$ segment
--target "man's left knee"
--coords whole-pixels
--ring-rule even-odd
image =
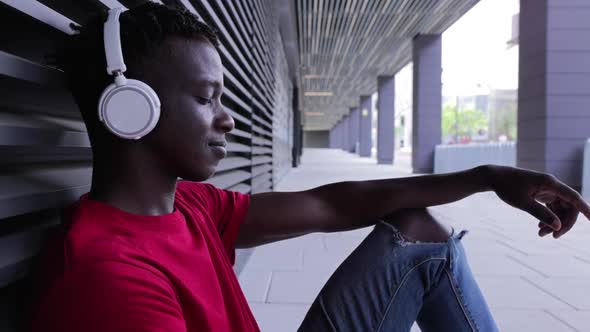
[[[411,241],[430,242],[446,242],[452,234],[451,228],[442,224],[425,208],[419,208],[415,209],[402,209],[386,216],[383,219],[392,225],[402,233],[404,237]]]

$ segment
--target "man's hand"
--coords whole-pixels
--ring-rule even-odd
[[[489,165],[489,182],[491,187],[502,200],[512,206],[527,212],[540,220],[539,227],[539,237],[552,233],[554,238],[558,238],[570,230],[575,223],[580,212],[590,220],[590,206],[578,192],[551,175],[517,168]]]

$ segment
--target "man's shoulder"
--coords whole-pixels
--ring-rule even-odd
[[[181,196],[199,194],[207,195],[218,190],[220,190],[213,185],[208,183],[191,181],[186,180],[178,181],[176,195]]]
[[[65,268],[71,268],[77,265],[103,261],[124,261],[140,256],[144,252],[142,243],[145,242],[145,237],[149,232],[139,232],[135,229],[131,229],[122,223],[117,223],[117,217],[99,214],[96,210],[86,209],[82,206],[64,221],[61,226],[61,231],[52,236],[52,240],[47,244],[53,252],[62,252]]]
[[[64,258],[66,261],[66,268],[73,268],[79,265],[89,264],[97,262],[110,261],[121,261],[125,262],[136,261],[138,256],[144,256],[140,247],[140,243],[131,235],[111,229],[99,230],[90,230],[82,225],[71,231],[66,234],[62,242],[64,249]]]
[[[208,183],[189,181],[184,180],[177,183],[176,199],[179,203],[183,203],[191,207],[201,209],[205,209],[209,208],[211,203],[216,200],[219,199],[221,190],[217,188],[213,185]]]
[[[118,234],[98,233],[90,231],[84,226],[78,225],[72,229],[66,225],[59,225],[52,233],[47,240],[39,260],[40,265],[38,269],[40,290],[48,290],[57,282],[68,280],[73,283],[72,276],[79,276],[82,270],[86,276],[89,270],[92,274],[109,272],[111,267],[122,268],[127,267],[129,271],[150,269],[149,265],[145,264],[146,255],[135,246],[124,239]]]

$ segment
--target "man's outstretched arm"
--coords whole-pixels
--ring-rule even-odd
[[[590,220],[590,207],[580,194],[550,175],[518,168],[487,165],[464,171],[452,173],[380,180],[343,182],[331,184],[300,192],[274,192],[253,195],[246,219],[240,230],[237,243],[238,247],[248,247],[314,232],[330,232],[348,230],[368,226],[376,220],[401,209],[414,208],[421,208],[454,202],[478,192],[495,191],[504,202],[529,213],[539,220],[539,234],[544,235],[553,232],[555,237],[559,237],[573,226],[580,211]]]

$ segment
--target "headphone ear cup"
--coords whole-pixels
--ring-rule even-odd
[[[160,116],[160,101],[154,90],[149,86],[143,82],[131,79],[126,79],[126,83],[122,85],[112,84],[107,87],[102,94],[99,103],[99,118],[110,132],[124,139],[139,139],[150,133],[156,126]]]

